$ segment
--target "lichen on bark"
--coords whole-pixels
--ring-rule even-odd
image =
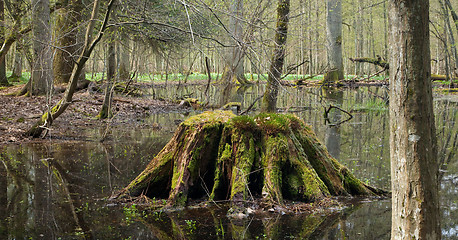
[[[225,200],[239,206],[248,201],[259,200],[275,205],[282,205],[285,199],[307,202],[317,201],[330,196],[349,195],[376,195],[380,192],[356,179],[348,169],[332,158],[325,148],[318,140],[310,127],[294,115],[284,114],[263,113],[254,117],[246,116],[236,116],[227,111],[204,112],[192,117],[180,124],[171,140],[164,148],[148,165],[144,171],[125,188],[116,194],[114,198],[121,199],[143,195],[152,198],[167,198],[167,206],[185,206],[192,198],[212,201]]]

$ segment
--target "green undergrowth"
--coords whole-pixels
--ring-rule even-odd
[[[134,80],[139,82],[150,83],[156,83],[160,84],[165,82],[172,83],[183,83],[186,79],[186,83],[200,82],[209,80],[206,73],[195,73],[188,75],[181,73],[171,73],[167,76],[164,74],[139,74],[135,76]],[[322,80],[324,75],[313,75],[289,74],[281,80],[294,82],[300,80],[312,81],[317,80]],[[267,81],[268,75],[264,74],[246,73],[245,76],[248,81],[255,83]],[[21,77],[17,78],[8,77],[9,82],[13,85],[25,84],[30,78],[30,72],[24,71]],[[93,73],[89,72],[86,72],[85,79],[92,81],[100,81],[106,78],[106,73],[100,72]],[[211,73],[212,81],[221,79],[221,73]],[[371,77],[370,80],[380,81],[385,79],[386,77],[382,75]],[[347,75],[344,79],[349,80],[355,78],[355,75]],[[435,81],[435,83],[444,84],[450,84],[450,82],[444,81]],[[11,76],[11,71],[7,71],[7,76]],[[368,76],[360,76],[356,78],[364,78]],[[458,83],[458,80],[454,80],[455,83]],[[128,79],[124,79],[125,82]]]

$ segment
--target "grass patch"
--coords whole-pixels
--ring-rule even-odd
[[[382,100],[376,99],[369,99],[368,101],[362,104],[357,104],[353,107],[353,111],[362,112],[368,111],[371,112],[380,112],[387,111],[389,106],[384,102]]]
[[[178,73],[170,73],[166,78],[166,74],[144,74],[136,76],[135,78],[138,82],[153,83],[165,83],[167,77],[167,82],[174,83],[183,82],[186,78],[186,74]],[[293,82],[302,79],[306,79],[311,81],[316,80],[322,80],[324,75],[316,75],[312,77],[309,75],[290,74],[281,80],[287,81],[291,81]],[[246,73],[245,76],[249,81],[256,83],[260,82],[262,83],[267,81],[268,75],[266,74],[256,74]],[[208,79],[207,74],[199,73],[191,73],[187,78],[187,83],[197,82],[202,81],[207,81]],[[14,85],[18,85],[27,83],[30,78],[30,72],[23,72],[21,77],[13,79],[9,78],[10,83]],[[86,79],[93,81],[101,81],[102,79],[106,79],[106,73],[100,72],[94,73],[86,72]],[[217,79],[221,79],[221,74],[217,73],[211,73],[212,82]],[[386,78],[382,75],[380,76],[375,76],[369,79],[371,80],[383,80]],[[435,81],[436,83],[445,84],[450,84],[450,81]],[[345,77],[347,81],[348,80],[352,79],[356,76],[352,75],[348,75]],[[12,72],[8,71],[6,76],[11,76]],[[455,83],[458,83],[458,80],[454,80]],[[360,76],[360,78],[367,77],[365,76]]]

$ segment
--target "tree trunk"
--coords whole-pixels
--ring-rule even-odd
[[[0,61],[0,86],[10,86],[10,84],[6,76],[5,61],[3,60],[4,61]],[[3,1],[0,1],[0,21],[3,22],[4,20],[4,5]],[[0,41],[3,42],[4,42],[5,34],[5,30],[3,26],[0,26]]]
[[[21,77],[22,77],[22,71],[23,67],[22,62],[21,47],[22,49],[21,43],[17,42],[16,43],[14,56],[14,60],[11,78],[17,79]]]
[[[324,82],[328,83],[333,82],[344,79],[344,73],[342,55],[342,6],[341,0],[327,0],[327,55],[328,59],[329,71],[325,74],[324,78]]]
[[[364,34],[363,36],[364,30],[364,4],[363,0],[358,0],[358,13],[356,14],[355,27],[355,56],[360,58],[363,54],[364,46]],[[364,69],[360,63],[355,64],[355,75],[359,76],[363,74],[364,73]]]
[[[52,88],[53,82],[51,68],[52,64],[51,59],[51,50],[50,46],[51,40],[50,27],[50,21],[49,0],[33,0],[32,3],[33,8],[32,11],[32,24],[33,46],[33,63],[31,77],[31,82],[29,91],[30,95],[42,95],[50,92]]]
[[[217,111],[215,112],[206,112],[188,119],[181,124],[170,141],[162,150],[132,182],[113,198],[122,199],[126,197],[144,195],[150,197],[167,198],[167,206],[185,206],[190,198],[197,199],[207,196],[209,200],[228,200],[235,206],[241,206],[247,201],[257,199],[273,204],[283,204],[285,199],[311,202],[332,196],[345,195],[375,195],[382,192],[366,185],[352,175],[349,170],[331,157],[324,146],[319,142],[309,126],[293,115],[263,113],[255,117],[243,116],[235,116],[231,112]]]
[[[248,84],[250,83],[246,78],[244,74],[245,73],[244,64],[244,57],[243,36],[242,20],[243,16],[243,0],[232,0],[230,7],[231,14],[230,19],[229,28],[231,40],[232,45],[236,45],[235,47],[231,47],[227,53],[225,57],[225,65],[222,76],[221,81],[226,84],[237,82],[241,84]]]
[[[389,0],[390,36],[390,134],[392,194],[392,220],[391,239],[440,239],[441,235],[437,177],[438,169],[435,128],[432,99],[429,34],[429,1],[419,0]]]
[[[50,44],[51,44],[50,23],[50,15],[49,0],[32,0],[32,23],[33,45],[33,63],[31,77],[31,82],[29,92],[32,95],[43,95],[50,92],[53,86],[52,71],[52,56]]]
[[[266,91],[264,94],[261,111],[266,112],[275,112],[277,103],[278,89],[280,85],[280,80],[284,63],[286,48],[287,35],[289,16],[290,4],[290,0],[279,0],[277,8],[277,26],[275,36],[275,45],[273,55],[271,61],[270,69],[268,73],[268,77]]]
[[[116,44],[115,43],[114,32],[110,32],[111,36],[108,42],[107,71],[107,77],[106,84],[105,95],[101,110],[97,116],[98,119],[105,119],[112,116],[111,103],[112,105],[112,88],[114,84],[116,69],[116,57],[115,48]]]
[[[59,47],[54,56],[53,65],[54,83],[68,83],[71,75],[74,63],[76,61],[81,49],[81,43],[78,43],[78,25],[82,19],[82,10],[83,8],[81,0],[70,0],[67,5],[56,11],[56,32],[57,46]]]
[[[119,79],[122,80],[129,80],[131,76],[130,75],[131,70],[130,63],[130,41],[126,33],[119,33],[120,37],[119,52]]]

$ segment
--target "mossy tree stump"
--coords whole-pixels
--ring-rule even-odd
[[[282,204],[284,199],[310,202],[331,196],[352,195],[377,195],[379,191],[366,185],[354,177],[349,170],[331,157],[325,147],[319,142],[309,126],[294,115],[262,113],[254,117],[244,116],[236,116],[226,111],[206,112],[188,119],[181,124],[170,141],[162,150],[134,180],[116,196],[118,198],[143,195],[153,198],[167,198],[167,206],[185,206],[189,199],[207,198],[209,200],[229,200],[233,203],[238,203],[259,198],[273,204]]]

